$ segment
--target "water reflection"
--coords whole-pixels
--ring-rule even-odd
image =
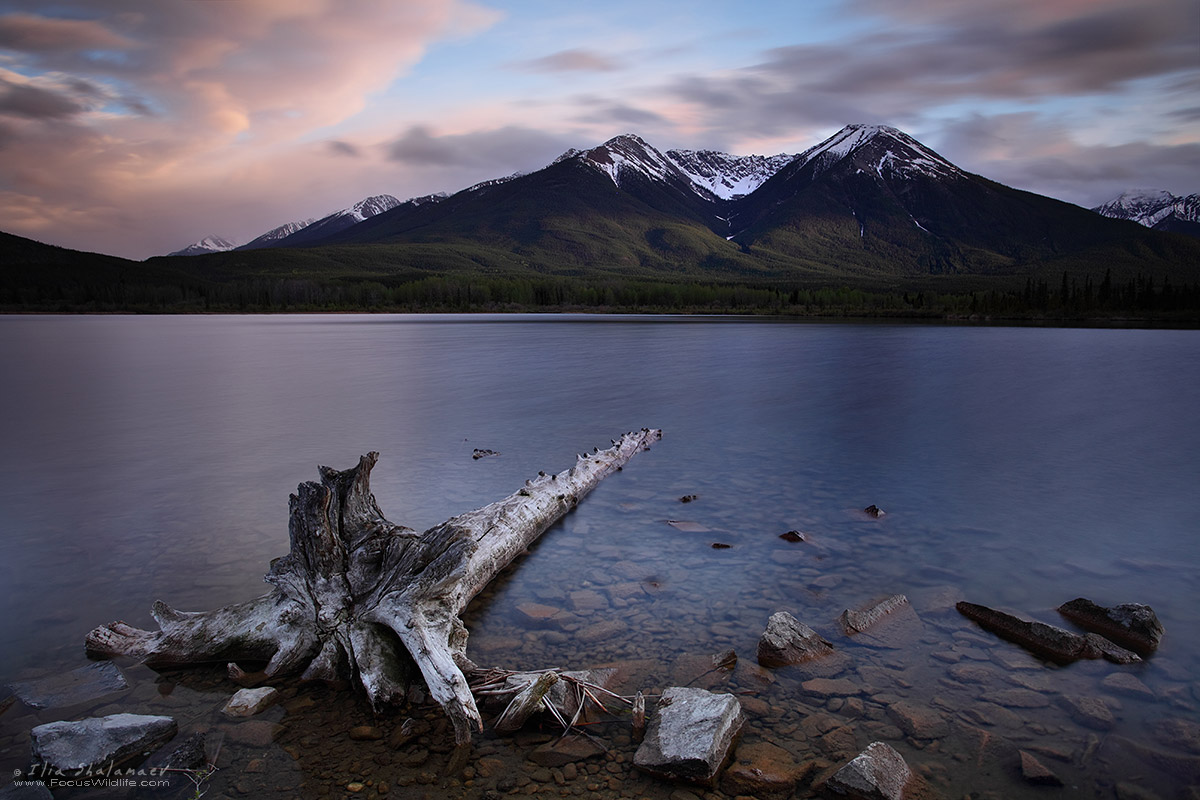
[[[678,679],[700,659],[732,646],[744,665],[720,684],[764,702],[750,736],[832,760],[842,726],[859,747],[875,736],[894,743],[955,795],[991,789],[1011,798],[1026,790],[1003,759],[982,761],[968,726],[1035,749],[1064,776],[1096,791],[1145,768],[1145,760],[1090,746],[1092,735],[1165,749],[1155,719],[1197,721],[1194,668],[1200,648],[1185,632],[1198,629],[1200,433],[1190,421],[1200,404],[1200,343],[1195,332],[995,329],[549,318],[450,319],[334,316],[326,317],[0,318],[0,368],[15,379],[0,396],[0,578],[2,582],[0,681],[78,666],[83,634],[116,617],[144,626],[154,598],[181,608],[209,608],[261,594],[268,560],[286,551],[286,497],[322,463],[346,468],[368,449],[383,452],[372,482],[381,506],[392,520],[420,529],[504,495],[537,471],[562,469],[581,451],[643,424],[664,428],[665,440],[605,483],[469,610],[473,657],[504,666],[585,666],[606,661],[645,662],[638,673],[648,686]],[[1051,609],[1080,594],[1106,604],[1138,600],[1155,606],[1169,631],[1160,653],[1133,673],[1155,694],[1150,700],[1104,686],[1113,668],[1094,662],[1053,669],[980,632],[949,608],[958,596],[1061,624]],[[843,677],[862,690],[852,695],[815,695],[803,670],[780,670],[768,686],[751,666],[757,635],[775,610],[787,610],[829,636],[851,656]],[[923,624],[902,650],[837,639],[836,614],[893,593],[907,593]],[[337,722],[324,712],[296,705],[281,716],[301,762],[328,760],[320,731]],[[938,711],[954,731],[935,748],[905,733],[890,708],[900,698]],[[1100,734],[1073,718],[1064,698],[1084,693],[1113,706],[1117,728]],[[219,674],[177,703],[201,721],[227,689]],[[305,765],[306,790],[355,778],[350,768]],[[24,731],[3,730],[3,766],[26,757]],[[555,624],[533,623],[520,607],[535,602],[564,612]],[[521,745],[489,740],[490,754],[525,764]],[[1159,770],[1150,782],[1164,797],[1188,780]],[[1045,706],[1011,707],[1012,688],[1037,692]],[[381,755],[338,740],[354,762]],[[323,697],[354,715],[365,714],[350,697]],[[872,502],[890,512],[879,521],[855,513]],[[133,697],[161,696],[144,674]],[[233,745],[239,770],[252,760],[249,746]],[[810,541],[787,544],[777,534],[804,530]],[[500,451],[499,458],[471,460],[475,446]],[[678,530],[665,520],[688,520],[708,530]]]

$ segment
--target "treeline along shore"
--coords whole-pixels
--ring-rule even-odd
[[[1100,320],[1134,318],[1200,325],[1200,282],[1176,284],[1169,279],[1142,274],[1124,281],[1081,279],[1064,272],[1059,282],[1031,278],[1000,280],[948,276],[893,288],[849,285],[819,286],[774,281],[712,282],[556,276],[496,277],[481,275],[431,275],[385,280],[370,280],[267,277],[216,282],[185,277],[173,282],[93,281],[83,277],[52,284],[7,285],[0,292],[0,310],[7,312],[75,313],[115,313],[503,312],[556,311],[770,314],[822,317],[873,317]]]

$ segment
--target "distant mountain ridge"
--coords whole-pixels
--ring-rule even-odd
[[[218,236],[207,236],[181,249],[168,254],[172,256],[182,256],[201,255],[232,250],[238,246],[234,241]]]
[[[378,214],[400,205],[401,201],[391,195],[385,194],[364,198],[353,205],[317,219],[286,223],[260,235],[246,244],[239,246],[226,238],[211,236],[168,255],[200,255],[231,250],[250,250],[281,246],[300,246],[318,241]],[[417,198],[406,202],[417,203],[429,198]]]
[[[1091,210],[1108,217],[1133,221],[1154,230],[1175,232],[1200,237],[1200,194],[1178,196],[1166,191],[1139,189],[1124,192],[1112,200]]]
[[[1008,187],[963,170],[908,134],[889,125],[850,124],[799,155],[735,156],[714,151],[659,150],[634,133],[622,134],[592,148],[569,150],[539,170],[484,181],[457,192],[401,200],[382,194],[280,236],[255,240],[262,249],[319,251],[302,259],[325,259],[331,248],[367,245],[377,249],[355,251],[354,263],[377,263],[393,270],[446,262],[458,270],[521,271],[574,275],[608,271],[697,277],[725,275],[836,280],[893,281],[903,277],[956,274],[1001,276],[1071,270],[1081,273],[1114,268],[1126,274],[1153,268],[1187,278],[1200,255],[1176,239],[1163,239],[1071,204]],[[221,268],[228,275],[241,268],[231,262]]]

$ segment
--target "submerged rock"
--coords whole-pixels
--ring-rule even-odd
[[[35,782],[28,782],[20,785],[12,784],[0,789],[0,800],[53,800],[53,796],[49,790],[43,783]]]
[[[789,751],[767,742],[738,746],[733,760],[724,773],[720,786],[725,794],[732,796],[749,795],[762,800],[781,800],[792,797],[799,782],[805,778],[810,769],[810,765],[798,765]]]
[[[778,667],[796,664],[831,654],[834,650],[831,644],[806,625],[787,612],[781,611],[770,615],[766,629],[759,639],[757,651],[757,660],[763,667]]]
[[[1104,678],[1101,682],[1101,686],[1110,691],[1150,700],[1156,699],[1156,693],[1137,677],[1129,673],[1121,672],[1114,672]]]
[[[1096,697],[1077,695],[1062,695],[1061,702],[1075,721],[1080,724],[1098,730],[1110,730],[1115,727],[1116,721],[1111,711],[1103,700]]]
[[[1034,785],[1057,786],[1063,786],[1063,781],[1051,770],[1047,767],[1032,754],[1025,750],[1020,750],[1021,770],[1023,778],[1029,783]]]
[[[116,764],[152,751],[175,735],[177,728],[175,720],[169,717],[123,713],[102,717],[96,717],[75,721],[58,721],[37,726],[31,730],[32,748],[34,759],[55,769],[76,771]]]
[[[206,744],[205,733],[197,732],[191,735],[175,748],[165,755],[159,754],[153,757],[150,762],[153,766],[166,769],[197,769],[207,763]]]
[[[1085,598],[1077,598],[1059,607],[1058,611],[1065,617],[1086,630],[1096,633],[1143,656],[1147,656],[1156,650],[1165,630],[1152,608],[1147,605],[1134,603],[1122,604],[1111,607],[1103,607]]]
[[[861,753],[835,773],[825,784],[826,790],[838,797],[847,797],[853,800],[902,800],[905,789],[912,777],[912,773],[902,756],[886,743],[874,742]]]
[[[235,693],[221,710],[225,715],[238,718],[252,716],[257,714],[274,704],[279,698],[279,692],[272,687],[261,687],[257,688],[244,688]]]
[[[712,693],[701,689],[670,687],[663,693],[645,736],[634,757],[635,766],[648,773],[663,778],[690,782],[709,787],[713,786],[721,770],[727,761],[744,722],[741,706],[733,695]]]
[[[605,749],[591,739],[577,734],[573,734],[538,746],[529,756],[530,760],[541,766],[548,767],[559,767],[604,755]]]
[[[900,701],[890,705],[887,710],[900,728],[908,735],[918,739],[929,739],[940,738],[948,733],[948,726],[943,715],[935,709],[906,701]]]
[[[861,633],[877,623],[889,614],[902,608],[908,607],[908,600],[905,595],[897,594],[889,597],[867,608],[858,611],[845,609],[839,617],[839,621],[848,634]]]
[[[127,689],[128,685],[119,668],[112,661],[99,661],[63,674],[37,680],[11,683],[9,687],[22,702],[35,709],[56,708],[73,705]]]

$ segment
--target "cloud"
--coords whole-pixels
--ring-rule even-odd
[[[620,102],[607,102],[598,98],[581,98],[578,102],[589,110],[577,117],[581,122],[608,124],[631,125],[643,130],[655,126],[661,126],[668,121],[660,114]]]
[[[583,49],[568,49],[535,59],[514,63],[514,67],[525,71],[536,72],[609,72],[621,69],[622,65],[614,59],[594,51]]]
[[[519,126],[511,126],[460,134],[435,135],[428,126],[417,125],[409,128],[398,137],[386,145],[387,158],[391,161],[419,168],[451,167],[462,168],[485,168],[491,171],[486,177],[496,177],[516,171],[525,171],[545,166],[551,159],[573,145],[570,139]]]
[[[362,156],[360,149],[356,146],[348,142],[339,140],[331,140],[326,143],[329,152],[339,155],[358,158]]]
[[[1200,173],[1200,143],[1168,144],[1133,142],[1118,144],[1083,144],[1069,127],[1028,112],[995,115],[975,115],[946,125],[934,145],[941,154],[968,170],[1008,185],[1072,202],[1090,208],[1107,201],[1129,188],[1142,186],[1165,189],[1181,195],[1200,191],[1191,181]]]
[[[128,255],[146,256],[144,240],[158,235],[150,220],[162,225],[163,198],[185,194],[195,208],[231,194],[263,196],[279,175],[267,175],[263,165],[295,171],[307,139],[356,115],[376,95],[418,61],[433,42],[478,33],[499,20],[501,14],[467,0],[355,0],[352,11],[344,0],[246,0],[242,2],[55,0],[7,0],[11,13],[0,14],[0,113],[4,118],[5,159],[0,164],[0,184],[9,194],[0,215],[0,228],[19,233],[43,229],[52,221],[62,225],[66,244]],[[347,155],[354,146],[339,135],[332,151]]]
[[[121,50],[135,46],[132,41],[111,31],[98,21],[81,19],[62,19],[43,17],[35,14],[19,12],[0,17],[0,48],[38,54],[63,51],[94,50]]]
[[[1183,74],[1197,72],[1196,44],[1200,39],[1200,19],[1191,0],[1152,0],[1136,7],[1110,1],[986,0],[966,4],[942,0],[922,0],[901,4],[872,0],[855,0],[854,9],[887,22],[838,41],[780,47],[766,52],[758,64],[722,73],[679,77],[667,89],[671,97],[690,103],[709,128],[728,131],[734,126],[777,132],[793,126],[856,121],[905,123],[939,106],[996,101],[1031,103],[1130,90],[1136,83],[1154,79],[1164,82]]]
[[[0,73],[0,115],[32,119],[53,120],[71,117],[83,111],[84,107],[66,94],[26,83],[13,82]]]

